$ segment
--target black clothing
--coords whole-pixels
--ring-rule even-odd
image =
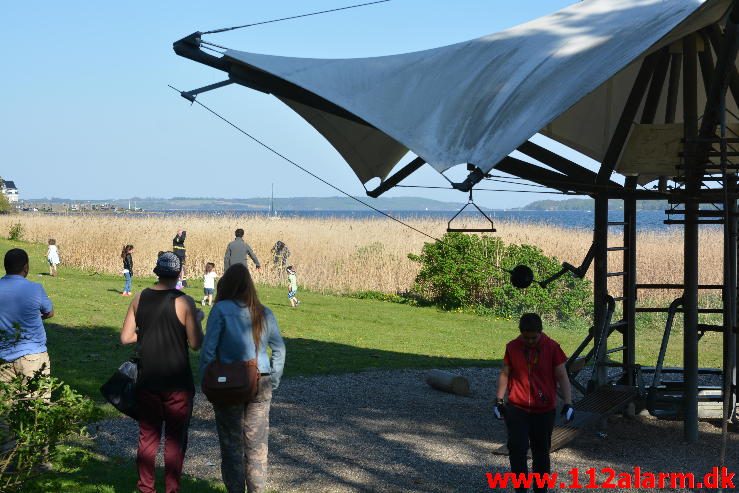
[[[175,299],[185,294],[178,290],[163,290],[145,289],[141,294],[136,315],[136,324],[138,328],[139,359],[138,388],[155,392],[194,391],[194,384],[189,358],[186,328],[178,319],[175,308]]]
[[[551,440],[555,419],[555,410],[543,413],[530,413],[509,403],[506,407],[505,423],[507,428],[508,440],[507,444],[511,468],[511,472],[515,474],[528,474],[527,457],[527,452],[530,446],[532,453],[532,466],[533,472],[541,474],[550,473],[550,456]],[[544,488],[534,488],[534,491],[543,493],[548,490]],[[517,492],[526,492],[526,488],[518,488]]]
[[[181,235],[176,235],[173,239],[173,253],[179,257],[181,261],[185,259],[186,253],[186,249],[184,244],[186,237],[186,233],[184,230]]]
[[[129,253],[127,253],[124,258],[123,263],[123,268],[128,270],[131,276],[133,276],[133,264],[132,255]]]

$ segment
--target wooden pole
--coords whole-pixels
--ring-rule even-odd
[[[698,442],[698,263],[698,196],[700,188],[700,174],[696,158],[697,148],[696,139],[698,135],[697,100],[697,54],[695,33],[683,38],[683,96],[684,118],[685,155],[684,164],[686,197],[685,210],[684,241],[684,292],[683,296],[684,324],[683,350],[684,358],[684,390],[683,401],[684,423],[684,438],[689,443]]]

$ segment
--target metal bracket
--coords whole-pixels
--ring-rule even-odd
[[[473,187],[488,175],[485,173],[476,166],[472,164],[468,163],[467,165],[467,169],[469,172],[468,177],[464,181],[460,182],[452,182],[452,188],[462,191],[471,193]]]
[[[192,103],[194,103],[197,95],[206,92],[226,86],[234,83],[234,81],[230,79],[213,84],[189,91],[184,91],[180,92],[180,95]]]

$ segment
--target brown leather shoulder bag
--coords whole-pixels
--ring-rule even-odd
[[[201,385],[201,389],[211,403],[215,405],[226,406],[244,404],[252,400],[258,393],[260,373],[258,367],[259,343],[255,337],[254,341],[256,358],[250,360],[227,363],[221,362],[218,349],[220,342],[220,337],[217,345],[215,359],[206,366]]]
[[[246,361],[239,361],[232,363],[223,363],[217,356],[214,361],[207,365],[201,386],[203,392],[211,403],[224,406],[244,404],[253,399],[258,390],[259,372],[256,358]]]

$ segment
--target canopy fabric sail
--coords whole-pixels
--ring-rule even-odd
[[[314,59],[271,56],[228,50],[223,59],[298,87],[357,117],[353,120],[324,109],[280,96],[281,100],[314,126],[340,153],[363,183],[373,178],[384,179],[409,150],[441,172],[461,163],[472,163],[486,173],[538,131],[594,159],[601,162],[643,58],[689,34],[723,19],[732,0],[586,0],[544,17],[501,32],[466,42],[419,52],[371,58],[349,59]],[[663,116],[667,90],[663,92],[659,114]]]

